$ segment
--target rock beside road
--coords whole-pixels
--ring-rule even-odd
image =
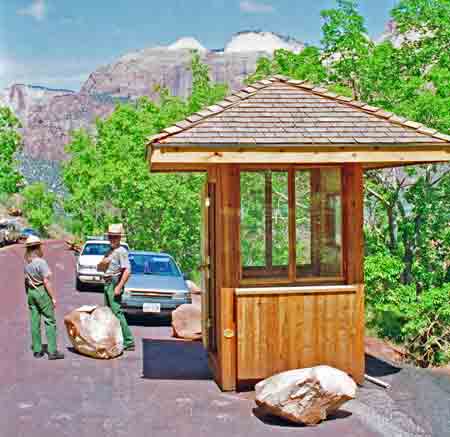
[[[185,304],[182,305],[172,312],[172,320],[173,336],[175,337],[192,340],[199,340],[202,338],[201,319],[201,306],[197,304]]]
[[[173,336],[175,337],[192,340],[201,340],[202,336],[202,319],[201,296],[201,289],[192,281],[188,280],[186,283],[192,295],[192,304],[186,304],[182,305],[172,312],[172,320]]]
[[[316,425],[340,408],[344,403],[356,397],[356,383],[344,372],[329,366],[322,365],[315,367],[288,371],[277,374],[258,383],[255,388],[256,392],[256,402],[264,413],[278,416],[293,422],[309,425]]]
[[[72,311],[64,317],[64,321],[70,341],[77,352],[94,358],[105,359],[115,358],[123,353],[123,337],[119,321],[108,307],[83,306]]]

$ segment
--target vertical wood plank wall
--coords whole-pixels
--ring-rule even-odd
[[[363,316],[359,302],[360,286],[353,287],[337,287],[335,292],[320,292],[321,286],[317,292],[311,291],[304,293],[297,291],[292,294],[272,294],[238,295],[236,303],[237,307],[237,326],[238,330],[237,345],[237,373],[238,381],[251,382],[262,379],[282,371],[325,364],[338,368],[350,374],[358,382],[362,382],[361,368],[358,341],[360,334],[357,328],[359,320]],[[304,287],[309,289],[314,287]]]

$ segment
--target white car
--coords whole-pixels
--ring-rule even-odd
[[[93,285],[97,284],[99,285],[104,283],[103,277],[104,273],[97,270],[97,264],[101,261],[108,250],[110,250],[110,244],[108,240],[96,239],[94,240],[88,240],[83,246],[77,261],[76,270],[76,290],[83,291],[86,287],[86,285]],[[123,246],[128,252],[130,247],[125,243],[121,243],[122,248]]]

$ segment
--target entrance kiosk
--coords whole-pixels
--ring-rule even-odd
[[[258,82],[191,116],[150,139],[148,154],[151,171],[206,171],[208,176],[203,195],[203,252],[204,294],[203,319],[204,342],[215,379],[222,390],[235,390],[284,370],[327,364],[347,372],[360,384],[364,379],[363,190],[363,171],[370,169],[450,160],[450,137],[372,106],[327,91],[306,82],[276,76]]]

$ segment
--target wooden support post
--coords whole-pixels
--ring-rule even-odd
[[[237,360],[236,341],[235,302],[234,289],[238,286],[240,277],[240,242],[239,238],[240,204],[240,183],[238,167],[233,165],[226,165],[217,167],[216,225],[214,237],[216,242],[216,292],[217,314],[217,350],[215,371],[215,378],[222,390],[228,391],[236,389],[236,368]]]
[[[363,194],[363,170],[361,165],[357,164],[351,164],[344,166],[343,179],[344,232],[346,268],[347,284],[359,284],[364,282],[363,266],[364,258],[363,214],[364,203]]]
[[[353,326],[353,340],[351,346],[353,350],[352,376],[358,384],[362,384],[364,380],[365,363],[364,344],[365,327],[364,314],[364,272],[363,268],[364,258],[363,213],[364,204],[363,193],[363,167],[359,164],[350,164],[343,167],[343,179],[344,231],[345,251],[344,255],[345,259],[346,274],[347,284],[358,285],[352,322]]]

